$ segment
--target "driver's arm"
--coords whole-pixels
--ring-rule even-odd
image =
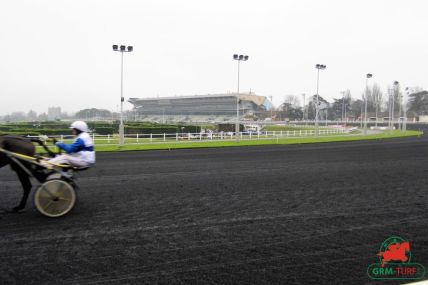
[[[85,146],[83,141],[81,138],[77,138],[72,144],[67,144],[59,142],[56,143],[56,146],[64,151],[69,154],[71,153],[75,153],[81,151],[84,147]]]

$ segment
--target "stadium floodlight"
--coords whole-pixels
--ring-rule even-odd
[[[237,98],[236,111],[236,117],[235,132],[236,140],[239,141],[240,128],[239,119],[239,94],[240,74],[240,62],[242,61],[246,61],[250,58],[249,57],[248,55],[242,55],[234,54],[233,57],[233,59],[238,61],[238,76],[237,89],[237,93],[236,100]]]
[[[324,70],[326,67],[326,65],[320,64],[316,64],[315,67],[317,70],[317,86],[316,99],[317,97],[315,109],[316,110],[315,115],[315,136],[318,136],[319,134],[318,118],[319,114],[319,72],[320,70]]]
[[[366,86],[364,102],[365,106],[364,117],[364,135],[367,135],[367,113],[368,95],[368,80],[370,77],[371,79],[373,75],[371,73],[367,73],[366,76]]]
[[[122,145],[124,144],[124,133],[123,114],[123,104],[124,100],[123,93],[123,53],[126,52],[132,52],[133,50],[133,46],[127,46],[123,45],[117,46],[119,45],[113,45],[113,51],[116,51],[121,53],[121,100],[120,98],[121,103],[120,116],[119,135],[119,144]]]

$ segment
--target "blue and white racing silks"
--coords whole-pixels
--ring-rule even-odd
[[[95,164],[95,153],[94,149],[93,142],[89,134],[85,132],[81,132],[77,137],[72,144],[67,144],[58,142],[56,145],[67,153],[75,157],[81,158],[84,161],[90,164]]]

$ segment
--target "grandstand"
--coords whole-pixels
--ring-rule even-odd
[[[217,94],[169,97],[147,98],[131,98],[127,101],[134,105],[134,109],[137,120],[157,122],[226,122],[236,120],[236,99],[237,93],[232,93],[228,94]],[[257,119],[260,112],[268,111],[272,108],[272,104],[265,96],[261,96],[250,93],[239,93],[240,104],[239,105],[241,120],[246,119]]]

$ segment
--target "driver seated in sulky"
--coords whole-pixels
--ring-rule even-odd
[[[88,133],[88,127],[86,123],[82,121],[74,121],[70,127],[74,136],[76,137],[72,144],[67,144],[60,142],[56,142],[56,146],[62,150],[66,151],[66,154],[62,154],[48,160],[50,164],[68,164],[74,167],[81,168],[87,167],[91,166],[95,164],[95,154],[93,142],[91,137]]]

